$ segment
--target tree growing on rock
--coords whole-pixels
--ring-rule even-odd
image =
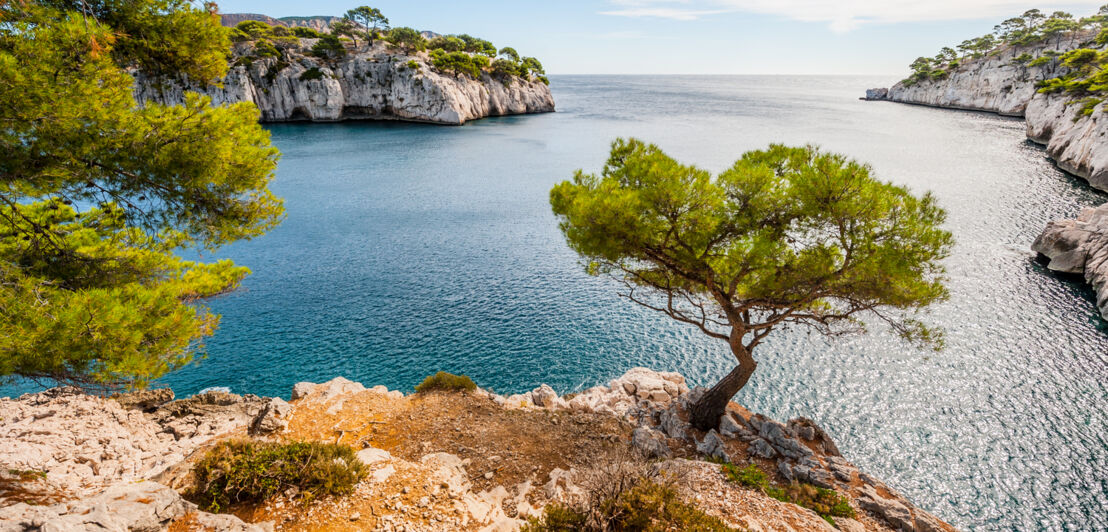
[[[371,45],[381,29],[389,29],[389,21],[379,9],[366,6],[361,6],[345,12],[344,19],[352,22],[352,28],[357,29],[356,25],[366,28],[366,31],[361,32],[367,42]]]
[[[130,67],[151,75],[187,76],[198,83],[214,83],[227,72],[228,31],[220,27],[212,5],[198,8],[186,0],[11,1],[0,5],[0,182],[0,378],[15,376],[94,387],[138,386],[186,364],[202,351],[203,339],[214,331],[220,319],[200,304],[202,299],[234,288],[249,271],[226,261],[207,263],[183,260],[175,253],[182,248],[214,249],[223,244],[264,234],[281,219],[282,204],[268,189],[279,155],[257,122],[258,110],[250,103],[214,107],[209,99],[190,92],[181,107],[135,103]]]
[[[388,41],[393,44],[400,47],[409,52],[416,51],[420,51],[426,49],[427,41],[420,32],[412,28],[406,27],[399,27],[391,30],[388,35]]]
[[[331,35],[338,37],[349,37],[353,42],[355,49],[357,48],[357,37],[364,34],[364,32],[359,31],[354,23],[348,19],[341,19],[333,22],[330,26]]]
[[[949,253],[953,236],[940,228],[946,214],[929,194],[917,198],[903,188],[872,178],[869,166],[811,147],[771,146],[766,150],[748,152],[730,168],[714,177],[702,169],[678,163],[655,146],[636,140],[618,139],[600,175],[577,172],[574,178],[552,188],[550,203],[571,248],[587,261],[589,273],[612,275],[627,287],[621,295],[633,302],[666,315],[728,345],[737,365],[691,407],[691,423],[704,430],[716,427],[730,399],[745,386],[757,367],[753,352],[773,331],[803,326],[831,336],[865,330],[864,316],[885,324],[905,339],[939,348],[942,336],[914,317],[927,306],[947,297],[942,259]]]

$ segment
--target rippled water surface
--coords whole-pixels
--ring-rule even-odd
[[[1088,288],[1056,278],[1034,262],[1028,246],[1048,220],[1075,215],[1079,208],[1108,200],[1052,166],[1041,149],[1025,141],[1022,122],[997,116],[856,100],[864,89],[890,80],[861,78],[761,77],[553,77],[557,114],[490,119],[459,127],[369,123],[275,125],[270,128],[283,156],[273,189],[287,200],[288,219],[269,235],[219,252],[254,270],[241,291],[211,302],[224,321],[203,363],[164,379],[181,394],[221,385],[239,392],[287,395],[294,382],[344,377],[409,390],[424,376],[439,369],[472,375],[479,384],[503,392],[519,392],[546,381],[563,393],[604,382],[634,365],[682,372],[698,383],[709,384],[730,369],[726,346],[620,300],[615,282],[587,277],[564,243],[547,203],[548,190],[578,168],[600,169],[612,138],[633,135],[653,142],[682,160],[720,172],[743,152],[773,142],[816,143],[872,163],[878,176],[921,191],[932,190],[950,213],[948,225],[959,243],[948,263],[952,296],[931,318],[947,330],[948,348],[940,353],[915,351],[884,332],[830,342],[801,331],[782,334],[758,348],[759,370],[737,400],[777,419],[808,415],[833,434],[849,459],[945,519],[965,528],[985,530],[1083,530],[1108,528],[1108,327],[1096,316]]]

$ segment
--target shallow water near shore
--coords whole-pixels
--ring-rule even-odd
[[[947,226],[959,243],[948,263],[952,297],[929,316],[947,332],[947,349],[936,353],[909,348],[883,329],[831,342],[800,329],[777,333],[755,352],[760,368],[736,400],[775,419],[808,416],[832,433],[847,458],[955,526],[978,530],[1108,530],[1108,328],[1096,313],[1089,288],[1053,276],[1034,261],[1029,245],[1048,221],[1071,216],[1108,198],[1055,168],[1041,149],[1025,140],[1023,121],[986,114],[856,100],[866,88],[890,84],[891,79],[847,77],[553,77],[558,114],[486,119],[459,128],[393,123],[288,124],[268,126],[283,156],[272,190],[287,200],[288,220],[265,237],[227,247],[218,253],[254,270],[239,292],[210,301],[213,310],[224,316],[220,330],[208,343],[209,358],[162,380],[183,396],[211,386],[229,386],[234,392],[286,396],[296,381],[323,381],[335,376],[407,390],[438,369],[470,375],[479,385],[504,393],[524,392],[545,381],[563,394],[600,384],[634,366],[680,371],[697,384],[709,384],[727,372],[732,362],[725,345],[618,298],[618,282],[588,277],[558,231],[547,201],[549,188],[579,168],[598,171],[615,136],[633,136],[658,144],[672,156],[718,173],[744,152],[774,143],[815,143],[871,163],[877,176],[920,191],[932,190],[950,214]]]

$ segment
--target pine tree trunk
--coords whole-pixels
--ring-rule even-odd
[[[701,430],[707,431],[718,427],[720,419],[725,412],[727,405],[736,393],[744,387],[757,367],[757,363],[753,358],[751,353],[742,343],[740,338],[732,338],[731,348],[739,363],[734,369],[700,398],[691,408],[690,421],[693,426]]]

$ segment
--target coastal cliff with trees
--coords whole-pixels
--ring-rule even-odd
[[[273,25],[254,19],[243,20],[228,30],[232,41],[229,71],[217,83],[201,82],[186,76],[136,73],[136,96],[140,101],[180,105],[191,91],[210,97],[216,104],[246,102],[256,105],[264,122],[296,121],[399,120],[455,125],[490,116],[551,112],[556,108],[541,61],[522,56],[511,47],[497,48],[489,41],[467,35],[441,36],[404,27],[390,27],[388,18],[375,8],[364,6],[353,9],[340,19],[311,18],[312,25]],[[326,28],[318,29],[320,21],[328,21]]]
[[[945,47],[935,57],[920,57],[911,64],[912,75],[888,89],[868,91],[866,98],[957,109],[987,111],[1025,118],[1028,139],[1040,144],[1061,169],[1086,180],[1094,188],[1108,191],[1108,121],[1105,102],[1108,97],[1108,5],[1096,14],[1078,19],[1066,12],[1043,13],[1034,9],[996,25],[992,34],[965,41],[956,48]],[[1052,271],[1082,277],[1096,290],[1099,313],[1108,320],[1108,204],[1084,209],[1076,219],[1053,221],[1031,245]]]

